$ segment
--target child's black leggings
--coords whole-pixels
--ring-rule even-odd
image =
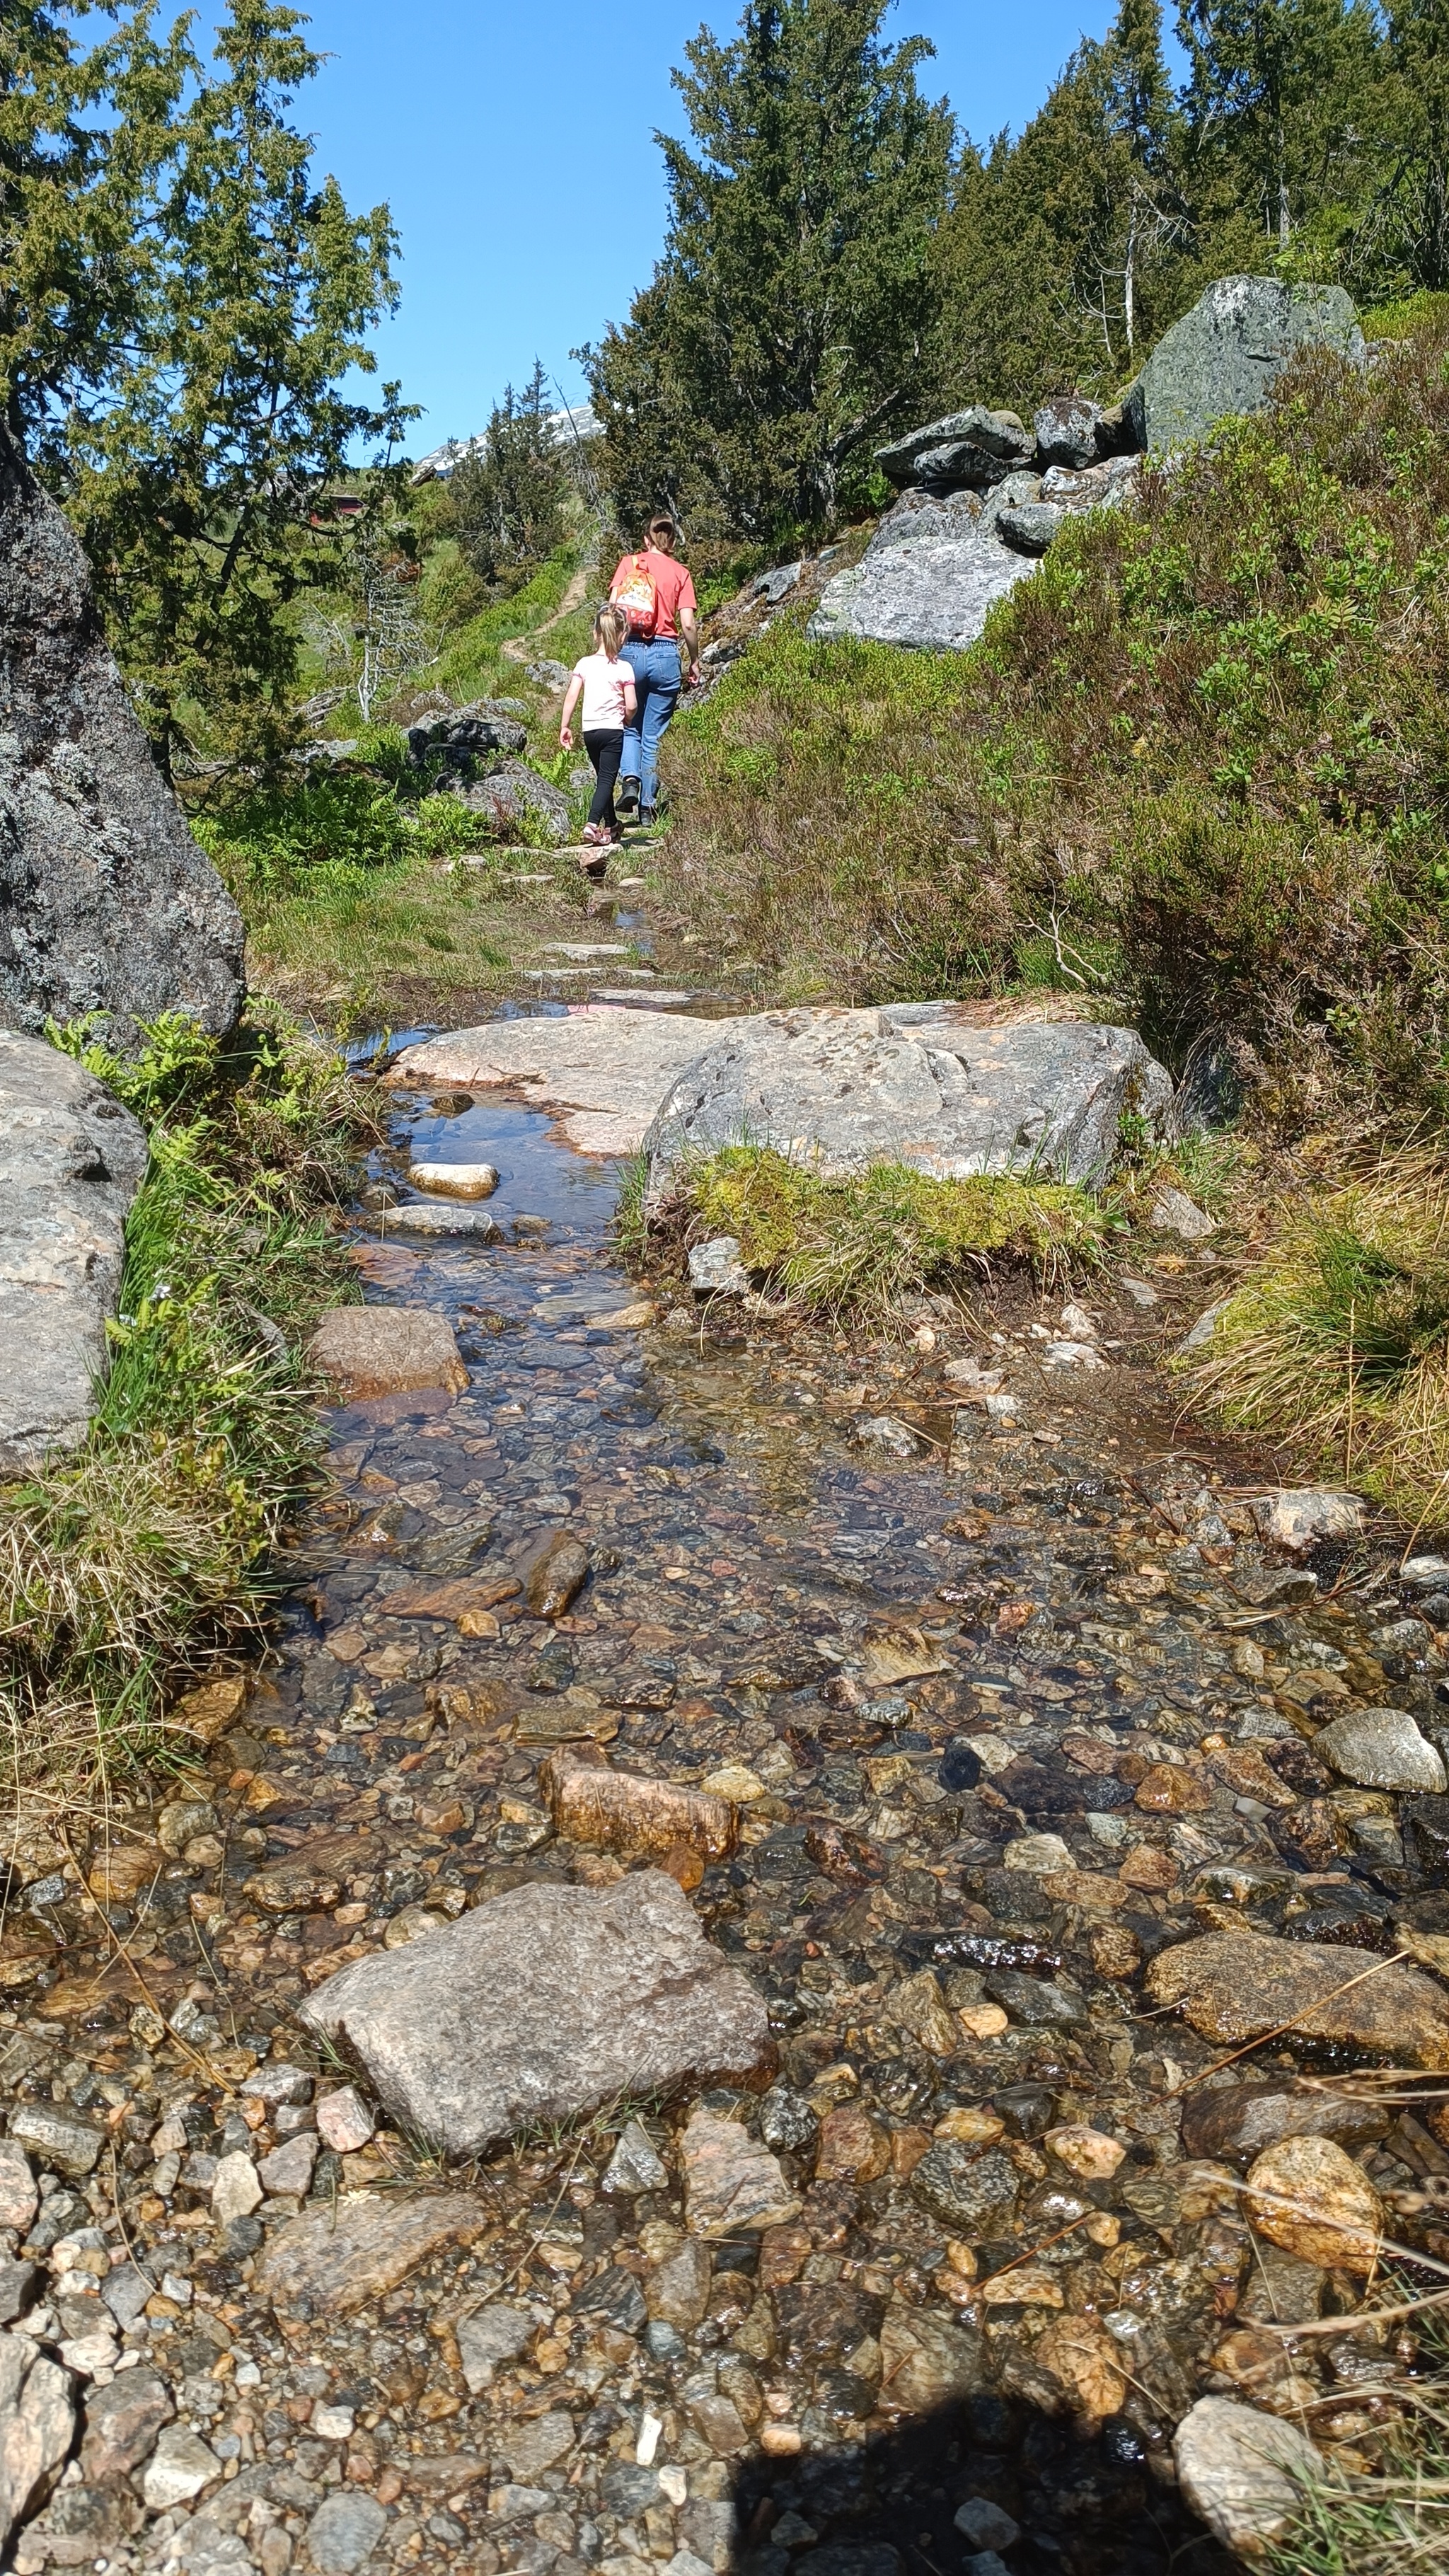
[[[614,794],[619,772],[624,740],[623,731],[586,731],[583,736],[584,747],[596,773],[596,784],[589,815],[590,824],[606,824],[611,831],[617,829]]]

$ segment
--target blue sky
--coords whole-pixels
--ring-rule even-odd
[[[297,105],[324,169],[335,174],[354,207],[389,200],[402,237],[402,307],[379,341],[381,364],[426,411],[412,433],[412,453],[479,428],[506,381],[522,382],[537,353],[573,401],[583,386],[568,352],[626,313],[632,291],[647,279],[663,238],[664,204],[655,129],[683,130],[669,74],[702,15],[698,0],[635,0],[616,10],[597,1],[410,0],[313,0],[310,39],[330,60]],[[1027,119],[1082,33],[1101,35],[1112,12],[1109,0],[1040,0],[1030,12],[999,8],[999,0],[903,0],[887,24],[892,38],[921,32],[938,48],[923,78],[978,140]],[[740,0],[728,0],[710,19],[721,32],[733,24]]]

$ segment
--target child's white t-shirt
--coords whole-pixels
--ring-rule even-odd
[[[574,668],[574,676],[582,681],[582,727],[584,731],[621,731],[626,727],[625,688],[633,684],[633,669],[621,658],[612,660],[601,650],[580,659]]]

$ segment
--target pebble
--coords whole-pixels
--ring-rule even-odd
[[[142,2494],[150,2509],[159,2512],[189,2502],[222,2473],[222,2463],[208,2445],[186,2426],[168,2422],[161,2431],[142,2475]]]
[[[777,2156],[752,2140],[740,2122],[720,2117],[701,2106],[692,2113],[678,2141],[687,2219],[691,2233],[708,2240],[722,2240],[741,2233],[778,2225],[794,2216],[800,2206],[799,2194],[788,2185]]]
[[[601,2179],[601,2189],[606,2193],[636,2194],[661,2190],[667,2186],[668,2173],[651,2140],[638,2120],[630,2120],[623,2129]]]
[[[1377,2192],[1360,2167],[1337,2142],[1325,2136],[1286,2136],[1257,2157],[1249,2172],[1245,2207],[1252,2224],[1275,2244],[1311,2264],[1365,2274],[1376,2266],[1384,2216]]]
[[[358,2152],[369,2143],[376,2129],[372,2112],[354,2086],[346,2085],[319,2097],[316,2110],[317,2131],[324,2145],[341,2155]]]
[[[1386,1790],[1443,1792],[1447,1781],[1439,1752],[1424,1739],[1410,1713],[1387,1707],[1354,1709],[1335,1717],[1314,1736],[1314,1752],[1342,1777],[1366,1787]]]
[[[311,2517],[307,2527],[307,2545],[318,2576],[351,2576],[375,2550],[383,2536],[387,2518],[384,2508],[373,2498],[353,2488],[341,2490],[325,2499]]]
[[[1224,2545],[1249,2558],[1260,2554],[1280,2537],[1306,2486],[1321,2480],[1324,2462],[1314,2445],[1297,2426],[1220,2396],[1200,2397],[1178,2425],[1173,2444],[1174,2465],[1186,2500]]]

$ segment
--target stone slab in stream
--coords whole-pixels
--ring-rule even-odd
[[[50,1015],[62,1023],[95,1009],[145,1020],[181,1009],[217,1034],[233,1026],[243,999],[242,926],[236,907],[188,829],[176,797],[161,776],[105,638],[87,564],[64,515],[42,488],[6,432],[0,432],[0,792],[7,819],[0,883],[0,1016],[38,1034]]]
[[[581,1151],[611,1156],[637,1150],[668,1087],[727,1023],[679,1015],[626,1014],[606,1007],[571,1009],[566,1017],[542,1016],[491,1023],[437,1037],[404,1051],[393,1070],[392,1080],[466,1090],[506,1087],[516,1091],[532,1106],[557,1112],[567,1140]]]
[[[804,1009],[715,1020],[598,1010],[496,1023],[429,1040],[400,1056],[392,1079],[464,1090],[507,1085],[536,1107],[555,1110],[570,1142],[585,1152],[623,1154],[648,1143],[656,1188],[681,1154],[747,1138],[812,1155],[824,1171],[851,1169],[873,1155],[894,1157],[948,1177],[1034,1166],[1073,1179],[1097,1178],[1111,1162],[1121,1111],[1129,1105],[1163,1133],[1171,1114],[1172,1082],[1134,1033],[1035,1006],[1004,1012],[1000,1006],[938,1001],[870,1010]]]
[[[624,2095],[667,2094],[686,2082],[748,2075],[764,2057],[770,2041],[765,2003],[741,1972],[710,1947],[679,1885],[661,1872],[646,1869],[604,1888],[533,1885],[506,1891],[422,1943],[356,1962],[330,1979],[300,2008],[306,2026],[358,2063],[394,2122],[453,2156],[472,2156],[527,2125],[573,2118]]]
[[[845,1173],[873,1157],[899,1160],[936,1175],[954,1178],[1032,1168],[1042,1176],[1088,1182],[1104,1175],[1115,1156],[1121,1113],[1131,1106],[1156,1132],[1166,1132],[1174,1092],[1170,1078],[1133,1032],[1081,1019],[1018,1018],[984,1025],[968,1006],[943,1002],[865,1010],[804,1010],[771,1013],[719,1025],[706,1052],[677,1079],[647,1135],[651,1196],[658,1198],[679,1161],[746,1138],[813,1161],[824,1172]]]
[[[147,1145],[137,1121],[80,1065],[40,1039],[0,1031],[0,1344],[6,1355],[0,1378],[0,1472],[17,1473],[56,1448],[73,1447],[83,1436],[107,1365],[106,1322],[115,1313],[124,1259],[124,1220],[146,1167]]]

